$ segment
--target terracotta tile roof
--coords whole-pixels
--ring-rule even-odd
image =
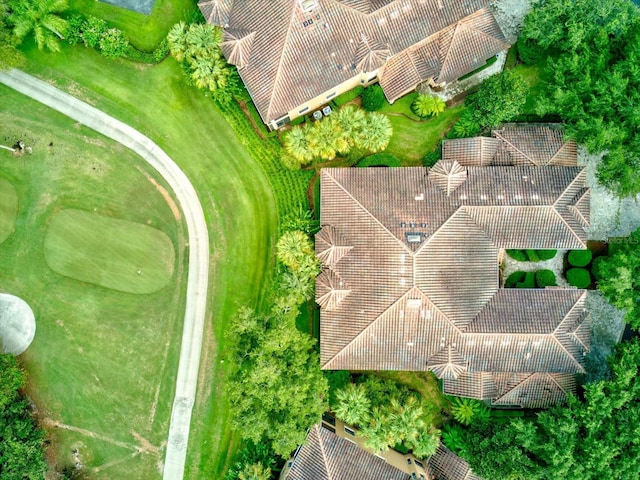
[[[501,128],[492,132],[493,138],[485,137],[478,137],[443,141],[443,159],[454,161],[467,166],[508,165],[537,166],[547,165],[577,166],[577,144],[573,141],[564,141],[562,137],[563,133],[558,124],[506,124]]]
[[[472,398],[488,401],[494,406],[505,406],[525,408],[545,408],[556,404],[565,402],[568,394],[575,394],[576,388],[576,375],[569,373],[484,373],[464,373],[456,379],[443,379],[443,391],[447,394]]]
[[[417,68],[419,73],[410,87],[432,76],[439,76],[440,81],[453,79],[480,65],[488,58],[508,46],[493,16],[487,8],[490,0],[341,0],[271,0],[266,3],[261,0],[201,0],[198,5],[207,21],[233,31],[254,32],[252,42],[244,42],[241,54],[230,55],[234,50],[227,45],[223,51],[229,62],[238,66],[240,74],[265,122],[279,118],[291,110],[353,78],[361,72],[372,72],[387,63],[381,84],[388,97],[393,99],[395,86],[389,79],[398,75],[395,57],[405,55],[407,50],[414,47],[421,52],[410,54],[416,59],[427,56]],[[451,30],[431,40],[438,42],[437,48],[422,48],[426,39],[447,28]],[[438,67],[433,70],[425,69],[424,62]]]
[[[435,454],[428,460],[428,467],[431,474],[432,480],[482,480],[471,471],[468,463],[441,444]]]
[[[451,81],[481,66],[490,57],[509,47],[493,15],[488,8],[483,8],[445,28],[391,58],[385,67],[380,83],[388,99],[392,102],[414,88],[418,83],[431,79],[438,83]]]
[[[584,248],[589,207],[584,168],[561,166],[464,167],[447,159],[432,169],[418,168],[323,169],[321,173],[321,230],[317,236],[316,251],[325,269],[317,284],[317,299],[321,306],[321,364],[324,369],[377,370],[432,370],[440,377],[451,381],[475,373],[574,373],[583,371],[584,356],[589,347],[589,319],[585,309],[585,292],[573,289],[499,289],[498,252],[502,248]],[[479,384],[460,383],[461,390],[489,392],[495,390],[484,376]]]
[[[361,478],[369,480],[410,480],[410,475],[388,464],[382,459],[360,448],[355,444],[330,432],[316,424],[310,431],[306,443],[299,450],[287,475],[284,480],[351,480]]]

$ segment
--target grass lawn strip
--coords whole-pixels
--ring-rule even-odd
[[[0,244],[6,240],[13,231],[18,205],[18,197],[14,186],[6,179],[0,177]]]
[[[229,362],[224,363],[224,333],[227,323],[241,305],[255,306],[261,297],[265,275],[272,267],[272,250],[277,231],[277,214],[270,181],[243,147],[235,133],[203,93],[185,86],[180,66],[171,59],[152,67],[140,66],[123,60],[109,61],[87,48],[63,46],[61,54],[49,55],[38,51],[34,45],[27,45],[26,52],[29,58],[28,71],[74,94],[141,131],[154,140],[184,171],[196,188],[210,228],[209,234],[212,248],[212,262],[210,266],[210,304],[212,321],[205,328],[205,343],[198,396],[194,407],[192,429],[189,441],[186,478],[222,478],[229,460],[228,447],[237,445],[237,433],[233,432],[228,420],[229,407],[223,386],[229,371]]]
[[[60,467],[73,463],[72,450],[80,444],[79,456],[91,459],[83,463],[89,471],[107,464],[113,465],[100,471],[91,478],[160,478],[157,465],[163,455],[147,449],[143,455],[130,456],[134,449],[150,445],[160,448],[167,435],[175,378],[184,299],[184,227],[175,218],[165,199],[148,177],[167,189],[166,183],[133,153],[65,117],[1,85],[4,110],[0,117],[6,135],[23,137],[33,148],[33,153],[17,163],[10,153],[0,155],[0,171],[16,188],[21,205],[16,222],[16,229],[0,248],[0,289],[20,296],[32,306],[37,318],[37,332],[33,343],[21,358],[29,374],[28,393],[35,403],[39,417],[45,421],[63,424],[74,428],[53,427],[48,429],[55,450],[50,452],[52,462]],[[57,274],[48,267],[44,255],[44,241],[50,220],[62,209],[93,209],[99,215],[118,218],[151,226],[164,232],[178,248],[174,278],[161,292],[145,295],[132,295],[77,281]],[[129,445],[131,449],[95,447],[94,436]]]
[[[53,270],[62,275],[128,293],[143,294],[155,292],[166,286],[172,276],[175,259],[174,249],[170,239],[161,231],[148,226],[98,215],[80,210],[68,209],[57,213],[51,221],[44,243],[46,262]]]

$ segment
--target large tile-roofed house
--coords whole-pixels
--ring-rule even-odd
[[[351,480],[355,479],[378,480],[481,480],[471,470],[468,463],[441,444],[435,454],[425,460],[416,459],[412,454],[403,454],[391,449],[376,455],[364,448],[363,438],[356,435],[356,430],[338,421],[325,422],[313,426],[309,432],[306,443],[297,450],[292,460],[287,463],[281,473],[280,480]]]
[[[442,160],[431,168],[322,169],[321,177],[321,230],[316,236],[316,253],[324,268],[316,282],[316,302],[321,306],[320,337],[321,363],[323,369],[372,370],[432,370],[443,382],[445,392],[492,401],[496,405],[537,407],[563,400],[575,385],[574,373],[583,372],[583,358],[590,345],[589,317],[585,308],[586,291],[575,289],[500,289],[499,258],[501,249],[578,249],[586,247],[586,228],[589,223],[589,192],[584,168],[576,166],[575,144],[562,142],[561,132],[552,126],[509,126],[494,132],[494,138],[445,141]]]
[[[221,48],[228,62],[236,66],[264,122],[274,128],[278,128],[294,118],[322,106],[335,96],[359,85],[365,85],[379,80],[388,99],[392,101],[415,88],[417,84],[428,80],[437,83],[450,82],[482,65],[486,59],[509,47],[489,7],[490,0],[268,0],[200,0],[199,6],[207,22],[223,27],[224,33]]]

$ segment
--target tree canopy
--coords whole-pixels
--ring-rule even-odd
[[[456,450],[468,460],[475,473],[485,479],[596,480],[605,478],[630,479],[636,478],[640,469],[640,401],[640,379],[637,374],[640,363],[640,343],[636,340],[621,343],[617,356],[610,362],[612,374],[610,379],[587,384],[584,388],[584,401],[570,396],[567,405],[555,407],[540,413],[533,419],[519,418],[506,424],[491,422],[464,431],[466,436]]]
[[[44,433],[36,424],[29,412],[29,404],[26,398],[21,395],[19,391],[26,384],[26,378],[12,355],[0,355],[0,480],[26,479],[31,480],[42,479],[46,470],[43,447]]]
[[[60,48],[58,40],[63,38],[67,28],[67,21],[58,15],[60,13],[68,9],[67,0],[8,0],[9,12],[8,23],[13,26],[13,33],[20,42],[29,34],[33,33],[38,48],[58,52]]]
[[[551,113],[560,115],[565,123],[565,134],[586,146],[591,153],[609,150],[600,165],[599,176],[602,183],[620,196],[640,193],[640,181],[635,173],[640,165],[640,141],[636,138],[640,124],[640,65],[640,10],[629,0],[544,0],[537,3],[525,20],[519,43],[535,54],[529,60],[544,55],[548,56],[547,78],[536,108],[540,115]]]
[[[621,239],[615,246],[614,253],[608,257],[603,257],[598,264],[598,288],[613,305],[626,310],[625,321],[636,330],[640,330],[640,229],[636,229],[629,237]]]

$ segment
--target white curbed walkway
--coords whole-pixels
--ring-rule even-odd
[[[183,479],[192,410],[196,392],[207,300],[209,257],[209,246],[208,233],[203,211],[195,190],[186,176],[167,154],[148,138],[136,130],[78,99],[38,79],[18,70],[13,69],[7,72],[0,72],[0,82],[11,88],[60,112],[88,127],[126,146],[141,156],[160,173],[174,191],[184,215],[188,231],[189,251],[188,282],[186,294],[186,306],[175,396],[172,412],[163,475],[163,480],[179,480]]]

